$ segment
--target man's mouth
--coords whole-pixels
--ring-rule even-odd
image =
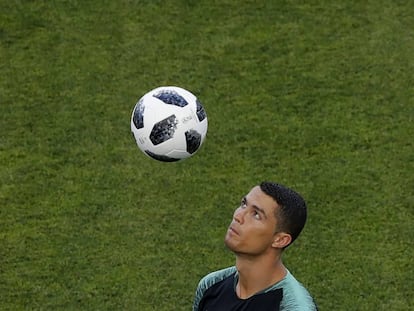
[[[236,229],[235,230],[233,226],[230,226],[228,230],[233,233],[237,235],[239,235],[239,233]]]

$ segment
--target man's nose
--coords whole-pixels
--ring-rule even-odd
[[[237,208],[234,213],[234,217],[233,217],[235,221],[241,224],[244,222],[245,211],[243,209],[239,208]]]

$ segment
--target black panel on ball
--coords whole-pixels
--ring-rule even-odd
[[[188,102],[180,95],[175,91],[173,90],[162,90],[152,96],[162,101],[166,104],[173,105],[181,107],[188,105]]]
[[[154,125],[151,131],[150,138],[151,142],[155,145],[157,145],[173,137],[176,129],[177,129],[177,123],[178,123],[177,119],[175,115],[171,115],[165,119],[160,121],[155,124]]]
[[[201,134],[194,130],[190,130],[185,133],[186,138],[187,150],[188,153],[192,154],[196,152],[200,146],[201,142]]]
[[[136,105],[134,109],[133,116],[133,122],[136,128],[139,129],[144,127],[144,118],[143,114],[144,114],[145,107],[142,103],[142,100],[140,100]]]
[[[200,122],[206,118],[206,113],[200,101],[197,98],[196,103],[197,110],[196,112],[198,119]]]
[[[166,162],[175,162],[180,160],[181,159],[169,157],[164,155],[159,155],[152,152],[148,150],[145,150],[145,153],[149,155],[152,158],[159,161]]]

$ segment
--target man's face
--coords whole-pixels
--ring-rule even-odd
[[[259,186],[256,186],[243,198],[239,207],[235,210],[232,221],[225,236],[225,243],[228,248],[237,254],[259,255],[271,249],[275,236],[275,232],[277,223],[274,212],[278,205],[273,198],[262,191]]]

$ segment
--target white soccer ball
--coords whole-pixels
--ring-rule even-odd
[[[189,157],[195,154],[202,144],[206,136],[208,125],[207,115],[202,105],[195,95],[188,91],[182,88],[174,86],[163,86],[150,91],[140,98],[133,110],[131,118],[131,129],[139,149],[148,156],[156,160],[167,162],[171,162],[181,160]]]

